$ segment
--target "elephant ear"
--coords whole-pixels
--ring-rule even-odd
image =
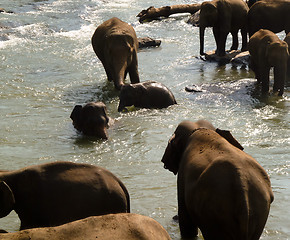
[[[81,118],[82,106],[80,105],[76,105],[73,110],[70,116],[70,117],[73,121],[73,124],[76,129],[81,131]]]
[[[223,137],[230,143],[234,146],[240,149],[241,150],[243,150],[244,149],[238,141],[234,138],[230,132],[231,131],[226,130],[222,130],[217,128],[216,131],[219,135]]]
[[[3,181],[1,181],[0,184],[0,216],[1,218],[7,216],[13,209],[15,202],[14,194],[13,193],[9,186]]]

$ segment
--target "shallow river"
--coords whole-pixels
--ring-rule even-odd
[[[290,93],[288,87],[282,98],[275,97],[263,98],[253,93],[255,86],[254,74],[246,68],[227,66],[202,61],[199,57],[199,40],[198,29],[186,23],[188,15],[176,15],[162,21],[140,24],[135,16],[142,10],[152,5],[156,7],[190,2],[185,0],[157,1],[118,0],[114,1],[100,0],[51,0],[47,1],[19,0],[1,0],[1,7],[11,11],[15,14],[0,14],[0,169],[10,170],[24,167],[29,165],[62,160],[95,164],[109,169],[123,181],[130,192],[132,212],[150,216],[162,224],[173,239],[180,239],[178,224],[171,219],[177,213],[176,176],[164,169],[161,159],[169,138],[180,121],[187,119],[193,121],[203,118],[209,120],[217,127],[230,130],[244,147],[246,152],[258,160],[270,176],[275,197],[267,223],[261,239],[267,240],[290,239],[290,191],[289,126]],[[107,80],[102,65],[93,52],[90,41],[96,27],[104,21],[115,16],[133,25],[139,37],[149,36],[163,41],[160,48],[143,50],[138,53],[140,81],[153,80],[161,82],[171,89],[177,100],[178,104],[162,110],[140,110],[127,113],[117,113],[118,93]],[[74,105],[96,100],[105,102],[110,116],[116,119],[115,125],[109,129],[109,140],[103,141],[85,138],[75,131],[69,117]],[[0,220],[0,228],[15,232],[19,227],[19,221],[15,212]],[[204,50],[213,50],[215,46],[211,30],[207,29]],[[187,93],[184,88],[193,84],[202,89],[202,93]],[[282,39],[285,33],[280,33]]]

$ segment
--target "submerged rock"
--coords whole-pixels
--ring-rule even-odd
[[[208,61],[214,61],[223,64],[231,63],[237,65],[249,65],[249,62],[250,56],[248,51],[242,52],[240,50],[236,50],[226,51],[226,55],[224,56],[220,56],[216,55],[214,50],[213,50],[205,53],[205,60]]]
[[[144,37],[142,38],[138,38],[139,48],[139,49],[143,48],[154,47],[159,47],[161,43],[161,40],[156,40],[149,37]]]

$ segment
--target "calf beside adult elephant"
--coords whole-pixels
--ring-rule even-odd
[[[214,0],[212,1],[206,1],[201,4],[200,13],[199,23],[200,39],[200,54],[204,56],[204,33],[206,27],[213,27],[213,32],[216,44],[216,54],[219,56],[225,56],[225,48],[227,36],[231,32],[233,40],[231,50],[237,50],[238,46],[238,32],[241,28],[242,38],[242,51],[247,50],[247,17],[248,7],[246,3],[242,0]]]
[[[130,212],[130,203],[129,194],[123,183],[115,176],[107,170],[96,166],[85,164],[80,164],[69,162],[56,162],[46,164],[36,165],[13,171],[0,171],[0,218],[4,217],[14,210],[19,216],[21,223],[20,230],[25,229],[39,227],[55,226],[91,216],[95,216],[113,213]]]
[[[131,83],[136,83],[140,82],[139,78],[137,54],[138,44],[137,36],[133,27],[126,23],[115,17],[106,21],[97,27],[95,32],[92,37],[92,45],[95,52],[98,57],[103,65],[109,81],[113,81],[116,89],[120,89],[126,77],[127,73],[129,73]]]
[[[266,29],[270,30],[275,33],[283,31],[287,34],[290,32],[290,1],[288,0],[271,1],[267,0],[260,0],[255,3],[250,9],[248,13],[248,29],[250,38],[255,32],[261,29]]]
[[[238,142],[234,139],[230,132],[216,129],[208,121],[200,121],[195,123],[188,121],[184,121],[179,124],[169,142],[162,159],[165,168],[177,175],[178,208],[179,224],[182,237],[192,237],[197,236],[197,229],[200,229],[205,240],[223,240],[227,239],[244,240],[259,240],[267,220],[271,203],[274,199],[269,177],[266,172],[256,160],[241,150],[242,148]]]
[[[169,240],[170,238],[166,231],[158,222],[151,218],[137,214],[127,213],[120,213],[116,214],[111,214],[100,216],[95,216],[72,222],[59,226],[55,227],[37,228],[25,230],[13,233],[0,234],[0,240],[35,240],[46,239],[58,240],[62,239],[67,240],[94,240],[98,239],[105,240],[110,240],[114,239],[123,240]]]
[[[268,93],[269,89],[269,78],[270,68],[274,66],[274,79],[273,92],[279,92],[278,95],[281,96],[283,95],[287,69],[287,64],[289,56],[288,47],[287,43],[279,39],[277,35],[270,31],[263,29],[259,29],[250,39],[248,44],[249,48],[251,63],[251,67],[255,74],[257,81],[262,84],[262,93]]]
[[[125,107],[134,105],[135,107],[144,108],[165,108],[176,103],[175,97],[172,93],[167,87],[160,83],[153,81],[147,81],[142,83],[132,84],[127,84],[123,85],[121,89],[119,98],[120,98],[118,109],[119,112],[123,110]]]

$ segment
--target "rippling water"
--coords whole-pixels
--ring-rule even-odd
[[[15,1],[3,0],[1,7],[14,12],[13,14],[0,13],[0,169],[16,169],[33,164],[62,160],[78,162],[85,162],[105,167],[118,176],[125,184],[130,192],[132,212],[150,216],[160,222],[174,239],[180,239],[178,224],[170,220],[177,212],[176,185],[176,176],[164,169],[160,161],[170,136],[180,121],[185,119],[194,120],[205,118],[221,129],[229,129],[245,148],[245,151],[257,159],[270,175],[275,198],[266,227],[261,239],[290,239],[290,197],[289,122],[290,96],[288,87],[282,98],[274,97],[263,99],[255,91],[255,82],[252,72],[239,67],[225,66],[204,62],[198,58],[199,48],[199,40],[198,29],[186,24],[187,15],[181,14],[162,21],[140,24],[135,16],[142,10],[152,5],[156,7],[191,2],[184,0],[165,1],[103,0],[55,0],[43,1],[21,0]],[[143,50],[138,53],[140,77],[141,81],[152,80],[162,82],[171,89],[177,100],[178,104],[162,110],[140,110],[128,113],[117,113],[118,93],[107,80],[102,66],[92,50],[90,39],[97,26],[114,15],[133,25],[139,37],[149,36],[163,41],[160,48]],[[115,125],[109,129],[110,140],[106,141],[97,141],[83,137],[75,131],[69,117],[74,105],[97,100],[106,102],[110,116],[116,119]],[[19,220],[14,212],[0,220],[0,228],[15,232],[19,227]],[[206,50],[215,49],[212,33],[208,29],[205,41]],[[187,93],[183,88],[193,84],[202,89],[202,93]]]

